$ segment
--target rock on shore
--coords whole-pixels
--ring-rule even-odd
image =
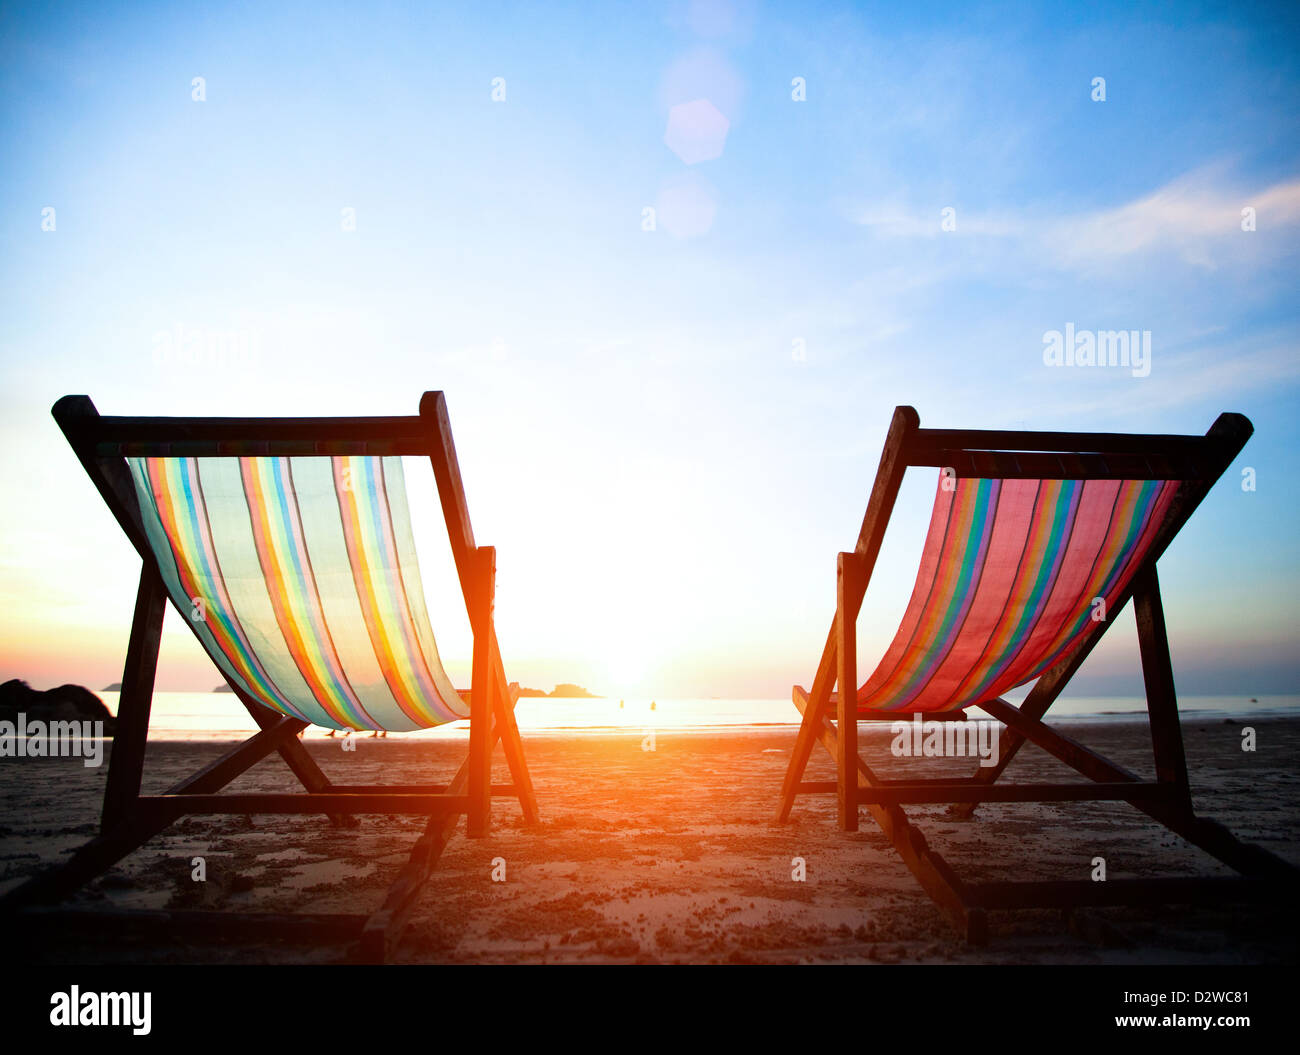
[[[72,721],[103,721],[105,734],[113,734],[115,720],[101,699],[83,686],[67,684],[45,691],[35,690],[23,680],[13,679],[0,685],[0,719],[7,719],[19,712],[25,713],[29,719]]]

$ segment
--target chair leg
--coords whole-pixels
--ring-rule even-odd
[[[142,568],[129,642],[102,810],[101,831],[107,832],[115,828],[130,811],[140,792],[152,699],[166,600],[165,587],[155,565],[146,561]]]
[[[858,808],[856,794],[858,779],[856,764],[858,749],[856,654],[856,613],[851,600],[855,586],[857,563],[853,553],[840,553],[837,560],[837,670],[838,692],[836,733],[837,737],[837,791],[839,828],[845,831],[858,831]]]
[[[541,823],[536,796],[514,713],[514,700],[508,687],[502,691],[505,680],[499,653],[494,641],[494,653],[498,670],[494,725],[500,738],[511,776],[512,783],[519,801],[525,825],[532,827]]]
[[[779,824],[788,823],[799,786],[817,740],[817,729],[826,701],[808,698],[806,705],[800,687],[794,687],[791,697],[802,712],[802,719],[794,749],[783,780],[780,803],[775,821]]]
[[[471,681],[470,718],[467,833],[472,839],[487,835],[490,819],[493,696],[495,692],[492,647],[493,642],[492,617],[495,565],[495,551],[490,547],[480,547],[476,552],[478,571],[475,603],[474,638]]]
[[[1153,563],[1138,573],[1134,591],[1135,614],[1148,708],[1156,773],[1159,780],[1175,789],[1179,807],[1191,816],[1192,806],[1182,733],[1157,573]]]

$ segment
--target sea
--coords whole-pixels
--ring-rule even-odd
[[[796,727],[801,716],[790,699],[676,698],[573,698],[521,698],[515,708],[520,731],[534,735],[594,735],[614,733],[645,734],[650,731],[705,733],[754,727]],[[256,731],[256,725],[233,694],[215,692],[156,692],[151,711],[151,739],[178,740],[227,740]],[[1300,716],[1300,695],[1251,697],[1231,696],[1184,696],[1179,699],[1180,713],[1186,718],[1225,719]],[[1117,722],[1145,720],[1145,698],[1135,697],[1078,697],[1058,699],[1049,713],[1051,721],[1084,722]],[[435,729],[399,734],[403,738],[454,738],[468,736],[468,722],[458,722]],[[117,710],[118,692],[97,692],[115,715]],[[324,737],[329,731],[312,727],[304,735],[309,738]],[[988,717],[974,707],[967,712],[972,718]]]

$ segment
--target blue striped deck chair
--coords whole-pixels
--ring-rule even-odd
[[[143,561],[123,678],[99,834],[66,861],[5,893],[0,909],[20,912],[57,903],[180,818],[197,814],[323,814],[339,825],[354,826],[358,814],[408,814],[428,817],[425,830],[378,911],[364,915],[208,914],[225,935],[240,927],[263,938],[281,929],[348,936],[361,959],[383,959],[392,953],[415,899],[463,814],[470,838],[488,835],[493,795],[517,798],[527,825],[538,823],[537,804],[514,715],[518,686],[507,683],[494,629],[495,550],[475,543],[443,394],[428,391],[413,416],[312,419],[156,418],[100,416],[87,396],[65,396],[52,412],[83,466]],[[163,794],[142,794],[144,759],[164,608],[170,600],[260,731]],[[469,722],[467,758],[449,784],[345,785],[329,781],[299,736],[308,726],[401,733],[459,721]],[[471,686],[465,693],[454,688],[441,661],[427,611],[403,474],[403,456],[429,457],[473,636]],[[297,793],[222,793],[233,780],[269,754],[279,754],[305,790]],[[492,786],[492,756],[500,740],[512,782]],[[170,928],[183,927],[180,912],[164,914]]]

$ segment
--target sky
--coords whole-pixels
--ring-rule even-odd
[[[498,548],[498,632],[509,677],[532,686],[571,680],[611,695],[781,697],[810,680],[834,612],[836,552],[853,547],[893,407],[909,403],[931,427],[1203,433],[1223,410],[1247,414],[1257,432],[1160,563],[1179,692],[1248,695],[1300,693],[1300,549],[1295,482],[1300,476],[1300,16],[1294,6],[711,3],[453,5],[369,4],[8,4],[0,19],[0,678],[101,687],[119,679],[140,564],[48,414],[60,395],[84,392],[108,415],[413,415],[423,390],[445,391],[477,539]],[[934,470],[910,470],[858,626],[863,679],[884,651],[908,600],[934,493]],[[470,639],[426,465],[408,471],[429,606],[449,673],[468,685]],[[1150,331],[1145,369],[1048,365],[1044,335],[1067,329]],[[1142,685],[1130,612],[1075,679],[1080,692],[1127,695]],[[207,689],[221,680],[173,612],[164,633],[159,689]]]

